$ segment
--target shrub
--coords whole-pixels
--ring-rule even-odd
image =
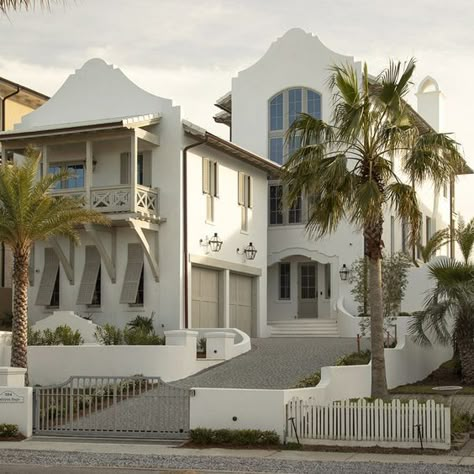
[[[28,344],[31,345],[80,345],[84,343],[84,341],[79,331],[73,329],[66,325],[58,326],[54,331],[48,328],[44,330],[34,330],[30,328],[28,330]]]
[[[18,436],[19,433],[18,426],[14,424],[10,424],[2,423],[4,424],[0,424],[0,437],[5,437],[9,438],[10,437],[14,437]]]
[[[127,323],[127,328],[134,330],[139,330],[145,333],[149,334],[154,333],[153,316],[149,317],[138,315],[133,320]]]
[[[319,383],[321,379],[321,375],[320,371],[318,371],[313,374],[302,379],[293,387],[296,388],[300,388],[313,387],[319,384]]]
[[[337,359],[336,366],[362,365],[369,363],[371,358],[371,353],[369,349],[359,352],[354,352],[343,356]]]
[[[113,325],[109,324],[105,324],[104,326],[98,326],[96,330],[94,335],[98,343],[105,345],[122,345],[124,342],[123,331],[119,328]]]
[[[247,430],[229,430],[227,429],[213,430],[205,428],[198,428],[190,431],[190,433],[192,442],[202,445],[216,444],[223,445],[252,446],[272,446],[279,445],[280,443],[279,437],[275,431]]]
[[[453,434],[460,433],[466,433],[470,431],[472,426],[474,423],[474,418],[471,414],[467,412],[459,413],[454,412],[451,421],[451,430]]]
[[[206,353],[207,345],[207,339],[203,337],[203,338],[198,339],[197,346],[197,352],[202,353]]]
[[[141,329],[126,329],[123,334],[124,334],[124,340],[125,344],[130,345],[165,345],[165,338],[154,333],[154,332],[150,333],[145,330]]]

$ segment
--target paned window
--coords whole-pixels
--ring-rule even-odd
[[[67,172],[70,176],[55,184],[54,189],[65,189],[84,188],[84,163],[56,163],[48,166],[48,174],[57,174],[63,172]]]
[[[282,165],[301,145],[298,137],[290,142],[286,142],[285,137],[287,131],[289,127],[298,117],[302,113],[306,113],[317,119],[322,119],[321,106],[321,96],[318,92],[305,88],[291,88],[277,94],[269,100],[269,118],[268,155],[270,160]]]
[[[314,264],[302,264],[301,267],[301,299],[316,299],[316,268]]]
[[[290,286],[291,276],[291,264],[288,262],[284,262],[279,264],[279,300],[289,300],[291,296]]]
[[[274,225],[279,224],[283,224],[282,202],[283,192],[283,185],[271,185],[269,192],[269,204],[270,224]]]

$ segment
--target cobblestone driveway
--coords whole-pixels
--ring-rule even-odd
[[[338,357],[356,351],[356,342],[354,338],[264,338],[266,339],[252,339],[252,350],[245,354],[219,365],[177,382],[172,382],[173,385],[189,388],[194,387],[240,388],[275,389],[290,388],[303,378],[328,365],[334,365]],[[366,340],[362,340],[362,348],[368,348],[370,343]]]

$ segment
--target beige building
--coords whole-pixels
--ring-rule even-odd
[[[0,131],[4,131],[13,129],[14,125],[20,122],[23,116],[31,112],[39,107],[47,101],[49,97],[22,85],[16,83],[0,76]],[[0,313],[10,311],[11,305],[11,289],[12,285],[11,280],[12,261],[11,254],[2,242],[0,245]]]

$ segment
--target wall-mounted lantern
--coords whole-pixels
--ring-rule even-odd
[[[213,237],[209,239],[206,235],[206,239],[200,239],[200,243],[202,247],[203,246],[209,247],[212,252],[218,252],[222,249],[223,241],[219,238],[218,233],[214,233]]]
[[[344,263],[339,271],[339,273],[341,281],[347,281],[349,277],[350,273],[350,271]]]
[[[247,260],[254,260],[256,256],[257,252],[257,250],[254,246],[252,242],[249,242],[249,245],[242,250],[241,252],[239,248],[237,248],[237,253],[245,256]]]

